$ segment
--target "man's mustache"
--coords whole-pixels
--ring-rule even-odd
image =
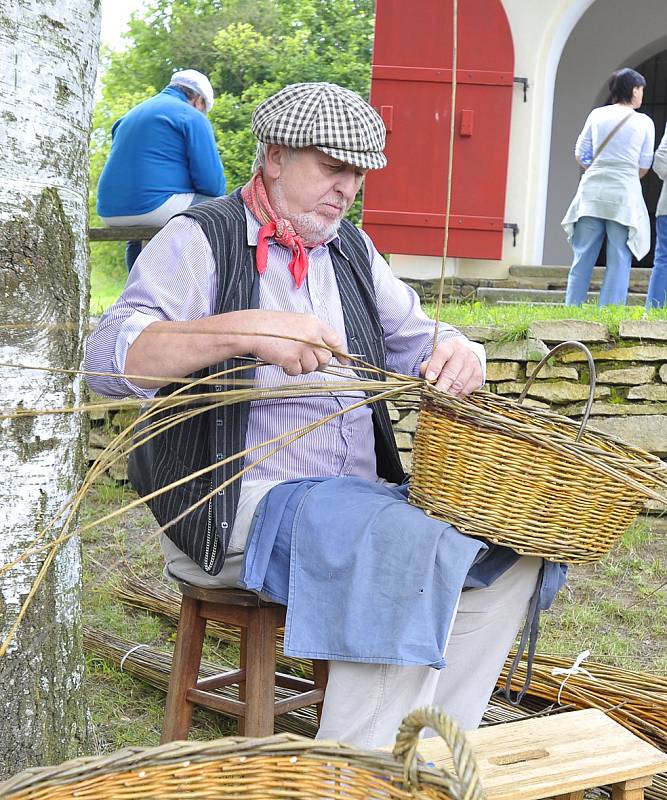
[[[347,209],[347,204],[344,200],[337,198],[330,199],[321,200],[322,204],[335,205],[339,210],[344,211]]]

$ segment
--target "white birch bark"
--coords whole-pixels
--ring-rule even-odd
[[[99,36],[99,0],[0,0],[0,327],[0,362],[77,369],[80,365],[88,305],[87,206],[88,150]],[[81,690],[83,666],[80,631],[80,542],[72,540],[60,550],[7,654],[0,659],[0,777],[7,777],[28,766],[58,762],[82,750],[86,714]],[[76,415],[0,420],[0,565],[7,564],[28,547],[41,527],[77,489],[86,460],[81,419]],[[80,402],[82,383],[72,377],[0,366],[0,409],[62,407]],[[0,575],[0,643],[5,639],[44,559],[43,553]]]

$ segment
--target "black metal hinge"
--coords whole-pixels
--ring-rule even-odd
[[[517,247],[516,246],[517,237],[519,232],[519,227],[517,223],[503,223],[503,228],[512,230],[513,236],[513,247]]]
[[[523,101],[527,103],[527,92],[529,84],[527,78],[523,77],[516,77],[512,78],[514,83],[518,83],[523,85]]]

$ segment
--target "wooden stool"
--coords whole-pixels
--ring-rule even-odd
[[[481,728],[466,734],[478,763],[481,779],[487,800],[541,800],[548,797],[557,800],[583,800],[585,790],[610,785],[612,789],[612,800],[643,800],[645,788],[651,785],[653,775],[667,770],[667,755],[639,738],[597,709],[586,709],[552,716],[519,721]],[[419,754],[436,765],[451,770],[453,766],[447,747],[441,738],[425,738],[418,745]]]
[[[237,589],[204,589],[181,583],[179,587],[182,594],[181,608],[166,704],[161,743],[187,738],[195,705],[199,705],[237,717],[239,721],[239,734],[252,737],[273,735],[275,716],[309,705],[317,704],[319,718],[328,674],[327,661],[313,661],[314,681],[276,673],[276,634],[278,629],[284,627],[286,607],[277,604],[264,602],[254,593]],[[240,669],[221,674],[199,681],[198,676],[206,624],[209,619],[241,628]],[[235,684],[239,685],[239,700],[225,698],[213,693],[214,689]],[[299,691],[294,696],[275,702],[275,685]]]

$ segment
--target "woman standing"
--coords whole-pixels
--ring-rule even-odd
[[[664,135],[654,157],[653,170],[663,182],[656,211],[656,242],[653,266],[649,283],[647,295],[646,309],[665,307],[667,296],[667,185],[666,181],[667,177],[667,125]]]
[[[579,305],[585,302],[593,271],[605,234],[607,238],[606,255],[606,268],[599,298],[599,305],[622,305],[626,300],[633,254],[639,260],[650,250],[650,223],[639,180],[648,172],[652,162],[655,132],[653,122],[646,114],[634,113],[641,106],[646,80],[641,74],[630,68],[624,68],[611,74],[609,85],[611,104],[592,110],[575,145],[575,158],[584,170],[577,192],[562,222],[573,249],[573,262],[568,278],[565,305]]]

